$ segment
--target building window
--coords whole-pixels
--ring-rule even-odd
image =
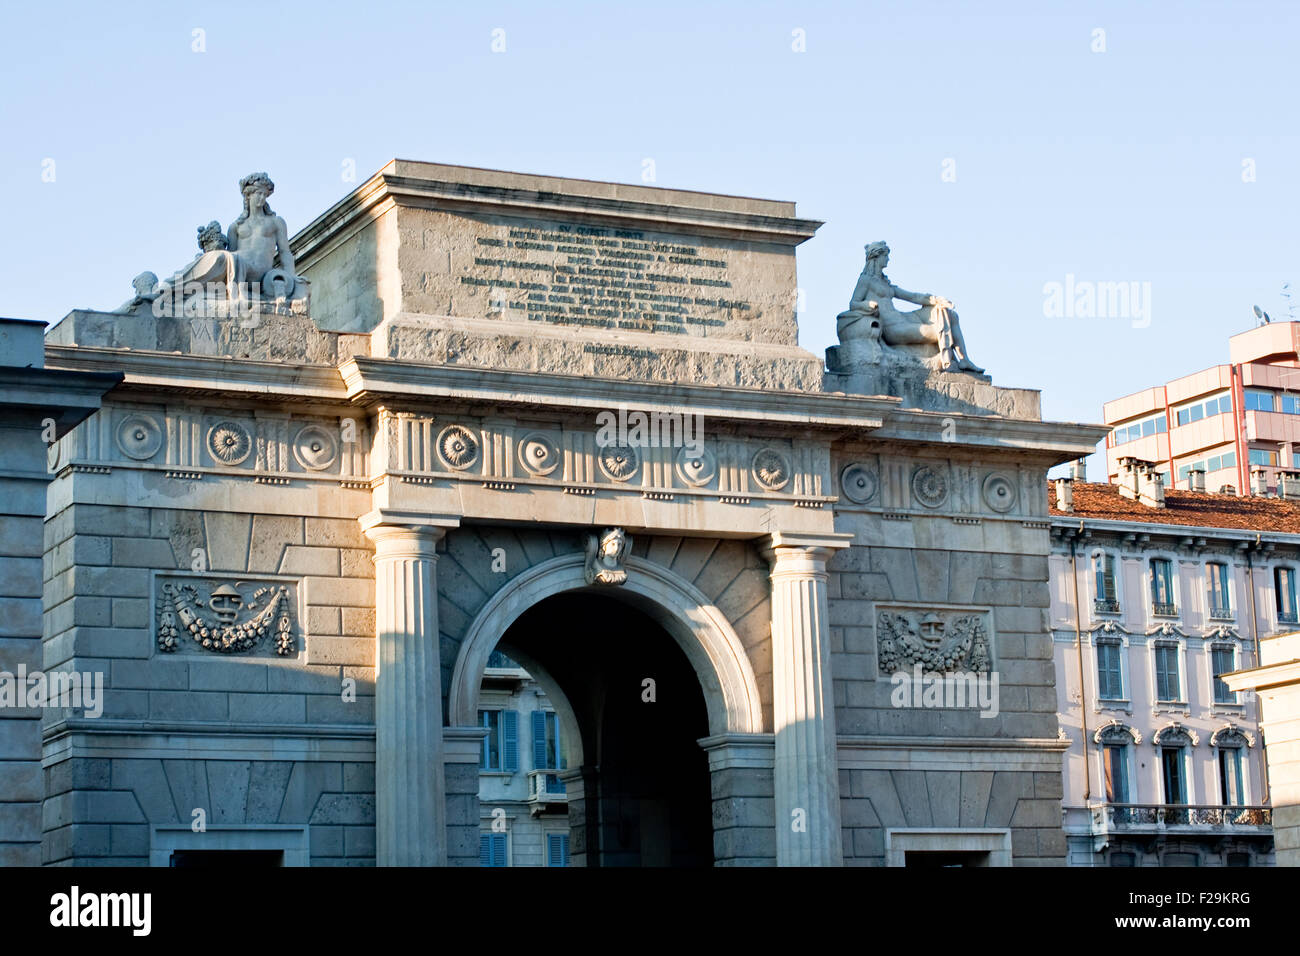
[[[1230,587],[1229,565],[1219,562],[1211,562],[1206,565],[1207,581],[1207,591],[1209,614],[1210,618],[1225,619],[1232,619]]]
[[[547,837],[547,867],[567,867],[569,863],[569,834],[549,833]]]
[[[1244,394],[1244,402],[1246,410],[1251,410],[1271,412],[1275,411],[1274,395],[1269,392],[1247,389]]]
[[[1161,748],[1161,766],[1164,800],[1166,804],[1187,804],[1187,792],[1184,748],[1180,746],[1166,746]]]
[[[1112,445],[1115,446],[1156,434],[1167,432],[1167,423],[1164,414],[1162,414],[1137,422],[1115,428],[1112,434]]]
[[[518,771],[518,713],[512,710],[480,710],[480,725],[489,730],[483,741],[480,765],[480,771],[512,772]]]
[[[1234,704],[1238,703],[1236,694],[1220,679],[1221,675],[1235,670],[1235,648],[1230,645],[1214,645],[1211,649],[1211,658],[1214,682],[1214,703]]]
[[[1156,674],[1156,699],[1160,702],[1175,702],[1182,700],[1179,665],[1179,648],[1177,644],[1157,643],[1154,647]]]
[[[516,669],[520,666],[510,658],[503,652],[495,648],[490,654],[488,659],[487,668],[492,669]]]
[[[1176,421],[1179,426],[1188,424],[1221,414],[1232,413],[1231,397],[1227,392],[1219,396],[1191,405],[1182,407],[1176,410]]]
[[[507,856],[507,833],[480,833],[480,867],[508,867]]]
[[[1236,459],[1235,452],[1228,452],[1221,455],[1213,456],[1207,460],[1207,472],[1212,472],[1225,469],[1235,469],[1236,465]]]
[[[1279,623],[1297,624],[1295,576],[1295,570],[1291,568],[1281,567],[1274,569],[1275,597],[1277,616]]]
[[[1253,465],[1277,467],[1279,463],[1278,452],[1275,450],[1252,448],[1248,451],[1248,462]]]
[[[1107,802],[1124,804],[1130,802],[1130,791],[1128,779],[1128,746],[1122,743],[1108,743],[1103,746],[1102,751],[1105,791]]]
[[[558,714],[547,711],[533,711],[532,716],[532,726],[534,769],[539,770],[563,769],[560,747]],[[566,788],[556,774],[545,774],[545,788],[548,793],[564,793]]]
[[[1114,554],[1098,552],[1093,555],[1094,594],[1094,611],[1102,613],[1117,613],[1120,609],[1117,596]]]
[[[1104,700],[1124,700],[1121,662],[1122,644],[1114,640],[1099,640],[1096,645],[1098,673],[1098,698]]]
[[[1218,750],[1221,799],[1223,806],[1245,806],[1245,799],[1242,748],[1235,746],[1220,746]]]
[[[1173,584],[1172,563],[1169,559],[1153,558],[1150,562],[1150,584],[1153,614],[1173,617],[1176,613]]]

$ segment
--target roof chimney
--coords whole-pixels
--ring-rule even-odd
[[[1073,491],[1072,487],[1074,478],[1062,475],[1055,480],[1056,509],[1063,512],[1073,512]]]
[[[1279,498],[1294,499],[1300,498],[1300,471],[1287,470],[1279,472],[1277,488]]]
[[[1074,462],[1072,476],[1073,480],[1082,483],[1087,483],[1087,461],[1086,457],[1080,457]]]
[[[1118,484],[1120,495],[1131,500],[1141,500],[1141,480],[1140,469],[1144,466],[1149,467],[1149,463],[1133,457],[1123,457],[1118,460],[1119,473]]]
[[[1251,478],[1252,494],[1259,496],[1266,496],[1268,493],[1268,480],[1267,471],[1261,467],[1251,469]]]
[[[1147,507],[1162,508],[1166,507],[1162,473],[1156,470],[1152,463],[1141,462],[1139,468],[1139,493],[1138,500]]]
[[[1206,471],[1201,468],[1192,467],[1189,471],[1189,488],[1191,491],[1202,492],[1206,492]]]

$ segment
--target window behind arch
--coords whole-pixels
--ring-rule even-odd
[[[1107,802],[1124,804],[1132,802],[1128,778],[1128,746],[1124,743],[1116,741],[1104,743],[1102,751],[1105,791]]]
[[[1154,645],[1156,688],[1156,700],[1162,702],[1173,702],[1181,700],[1181,687],[1179,661],[1179,646],[1173,643],[1159,642]]]
[[[1236,669],[1235,658],[1235,646],[1220,644],[1211,646],[1211,658],[1214,680],[1214,702],[1233,704],[1237,703],[1237,696],[1221,678],[1222,674],[1229,673]]]
[[[1153,613],[1159,615],[1172,615],[1176,613],[1174,601],[1173,572],[1172,563],[1169,559],[1161,558],[1153,558],[1150,562],[1150,587]]]
[[[1244,756],[1242,747],[1235,745],[1223,745],[1218,748],[1221,802],[1225,806],[1245,806],[1244,781]]]
[[[1297,623],[1295,569],[1287,567],[1274,568],[1275,599],[1278,621],[1282,623]]]
[[[1231,602],[1229,568],[1227,564],[1220,562],[1211,562],[1206,565],[1207,587],[1207,600],[1210,618],[1231,619]]]
[[[1099,552],[1093,556],[1094,602],[1095,610],[1103,612],[1117,612],[1119,608],[1117,595],[1114,554]]]
[[[1122,673],[1122,643],[1112,639],[1104,639],[1096,642],[1096,647],[1098,674],[1098,698],[1104,700],[1124,700]]]

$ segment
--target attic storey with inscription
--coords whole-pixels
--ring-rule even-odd
[[[45,712],[40,732],[41,806],[25,839],[44,863],[158,865],[231,851],[286,864],[479,865],[494,819],[479,782],[497,731],[482,702],[519,696],[489,664],[506,654],[546,698],[528,707],[544,734],[536,768],[525,752],[493,773],[529,777],[528,799],[568,818],[567,865],[896,865],[935,851],[977,865],[1062,863],[1061,768],[1049,629],[1047,468],[1090,451],[1099,428],[1040,421],[1036,391],[999,387],[969,362],[953,303],[889,286],[875,242],[830,365],[798,344],[795,250],[819,228],[790,203],[395,160],[295,234],[265,204],[276,186],[264,173],[240,181],[241,218],[200,228],[194,261],[171,272],[142,272],[117,311],[74,310],[46,334],[47,368],[124,375],[96,411],[53,446],[45,526],[44,668],[104,673],[103,713]],[[890,702],[895,672],[943,667],[998,677],[996,709],[900,707]],[[600,429],[633,413],[696,425],[660,442]],[[963,316],[966,337],[996,317]],[[875,289],[921,305],[901,313]]]

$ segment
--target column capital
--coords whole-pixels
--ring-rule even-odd
[[[836,551],[851,546],[855,536],[848,533],[822,532],[791,532],[775,531],[760,540],[760,552],[773,567],[792,561],[810,562],[824,570],[825,563]]]
[[[363,515],[358,519],[364,534],[378,546],[382,544],[391,546],[396,542],[405,542],[409,545],[428,548],[432,553],[432,548],[450,530],[460,526],[460,518],[390,509],[377,509]]]

